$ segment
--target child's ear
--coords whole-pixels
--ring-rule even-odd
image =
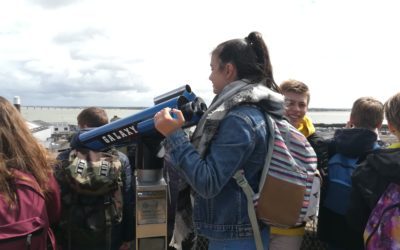
[[[354,124],[351,120],[347,122],[346,127],[347,128],[355,128],[355,125]]]
[[[345,128],[350,129],[348,128],[353,128],[354,126],[353,122],[352,124],[351,121],[347,121],[346,126],[345,124]]]
[[[354,122],[354,120],[352,116],[350,116],[349,121],[347,123],[347,127],[350,128],[354,128],[355,127]]]

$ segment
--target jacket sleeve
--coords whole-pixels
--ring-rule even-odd
[[[69,150],[68,150],[60,153],[57,157],[57,161],[58,161],[53,167],[54,175],[59,187],[61,197],[70,192],[68,185],[65,182],[63,172],[63,161],[69,160],[68,159],[69,155],[71,151]]]
[[[135,200],[134,187],[135,183],[132,178],[132,169],[129,161],[126,155],[120,152],[118,153],[122,164],[122,168],[123,174],[122,173],[123,188],[122,193],[123,191],[123,219],[122,223],[123,233],[122,238],[124,242],[131,241],[134,239],[134,232],[135,224],[134,226]]]
[[[210,144],[209,150],[204,159],[200,156],[198,152],[190,142],[185,133],[181,130],[176,131],[166,138],[166,151],[172,164],[199,195],[206,199],[216,196],[231,179],[234,174],[248,159],[255,146],[255,131],[248,120],[231,112],[220,123],[218,130]]]
[[[352,187],[351,191],[350,202],[348,210],[346,214],[346,220],[350,230],[349,229],[349,233],[353,234],[348,237],[352,239],[360,245],[364,244],[363,243],[363,233],[371,211],[371,209],[365,196],[365,192],[368,187],[364,185],[365,178],[368,178],[368,170],[369,166],[368,166],[366,161],[363,161],[357,168],[353,173],[352,178]]]
[[[328,173],[329,149],[328,151],[329,145],[329,140],[325,139],[317,132],[316,132],[311,135],[307,137],[308,140],[310,144],[313,148],[317,156],[318,161],[317,162],[317,167],[320,173],[323,180],[324,182],[326,178]]]

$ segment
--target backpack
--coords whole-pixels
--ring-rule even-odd
[[[360,157],[348,157],[342,154],[338,153],[331,157],[331,158],[328,162],[328,173],[326,187],[323,201],[322,206],[323,206],[336,213],[341,215],[345,215],[348,209],[350,202],[350,196],[352,185],[351,177],[354,171],[357,168]],[[376,143],[373,148],[374,149],[380,148],[378,147],[380,146]]]
[[[336,213],[341,215],[345,215],[348,209],[350,201],[350,196],[352,185],[351,176],[355,169],[356,169],[359,158],[357,157],[351,158],[338,153],[331,158],[328,163],[328,173],[325,193],[324,198],[322,205],[332,211]]]
[[[63,212],[62,217],[57,234],[62,240],[62,245],[67,245],[69,249],[86,248],[92,248],[111,249],[111,235],[113,226],[121,223],[122,219],[122,175],[121,162],[117,150],[113,149],[107,152],[99,152],[86,149],[73,149],[69,154],[68,160],[63,160],[61,171],[63,185],[65,185],[62,195]]]
[[[245,193],[248,201],[248,209],[257,245],[259,232],[257,219],[261,220],[263,223],[277,227],[286,228],[303,225],[306,222],[311,220],[316,216],[318,209],[321,180],[317,167],[317,159],[316,154],[304,135],[302,134],[287,121],[282,119],[277,119],[272,116],[267,114],[266,119],[269,131],[269,140],[268,150],[259,185],[259,193],[255,194],[247,182],[242,171],[235,172],[234,177]],[[259,245],[257,249],[262,249]]]
[[[372,211],[367,222],[364,233],[364,237],[365,249],[400,249],[400,185],[391,183],[382,195]]]
[[[14,170],[14,174],[20,177],[15,179],[15,187],[17,200],[16,207],[10,207],[0,195],[0,249],[28,249],[32,250],[55,249],[55,238],[49,224],[44,194],[40,191],[40,187],[36,181],[32,176],[17,170]]]

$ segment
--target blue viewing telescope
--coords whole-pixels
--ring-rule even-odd
[[[113,146],[122,146],[133,142],[139,138],[144,136],[157,137],[162,137],[162,135],[156,131],[153,118],[156,113],[164,108],[169,107],[181,110],[185,118],[185,123],[183,129],[197,124],[207,107],[202,98],[196,96],[191,90],[190,85],[185,85],[181,87],[156,97],[153,100],[155,105],[135,114],[99,127],[79,135],[79,140],[81,145],[92,150],[101,151]]]

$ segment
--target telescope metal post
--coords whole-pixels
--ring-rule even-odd
[[[150,149],[141,142],[138,146],[136,154],[136,162],[137,166],[136,173],[136,250],[167,250],[167,185],[162,175],[162,170],[163,160],[154,156]]]

